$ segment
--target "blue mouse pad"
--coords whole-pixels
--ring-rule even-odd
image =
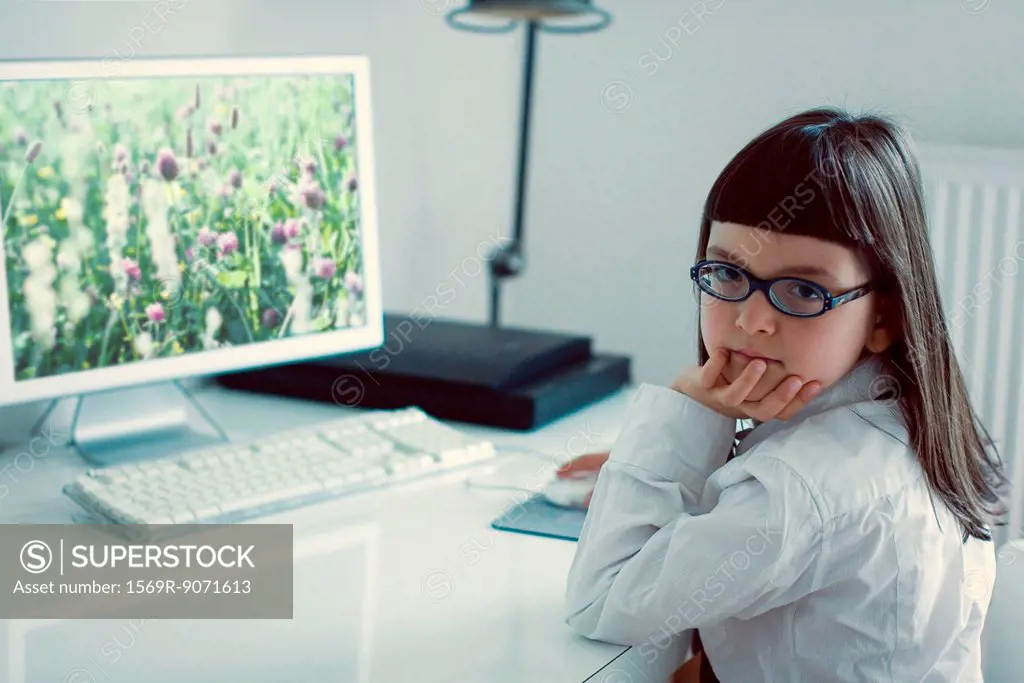
[[[578,541],[586,515],[586,510],[564,508],[551,504],[538,494],[509,510],[492,521],[491,525],[494,529],[573,541]]]

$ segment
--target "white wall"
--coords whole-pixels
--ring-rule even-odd
[[[632,354],[638,381],[666,382],[695,357],[695,319],[687,271],[692,260],[701,203],[716,174],[737,149],[764,127],[802,108],[826,103],[893,114],[905,120],[923,141],[1024,147],[1021,29],[1024,24],[1024,3],[977,0],[862,0],[855,2],[708,0],[702,2],[596,0],[616,17],[603,33],[579,36],[542,35],[539,41],[525,276],[506,285],[505,322],[592,334],[599,349]],[[0,0],[0,58],[132,56],[266,54],[366,52],[372,61],[385,302],[391,310],[412,310],[447,280],[460,294],[437,315],[484,321],[487,303],[485,274],[466,276],[459,267],[475,272],[477,246],[498,231],[506,235],[511,219],[521,37],[474,35],[451,30],[437,14],[457,0],[174,0],[181,9],[161,20],[149,2],[60,2]],[[0,412],[0,433],[24,412]]]

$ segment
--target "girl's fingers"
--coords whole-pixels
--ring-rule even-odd
[[[736,407],[743,403],[749,393],[767,369],[767,362],[760,360],[753,360],[746,366],[738,379],[722,391],[720,400],[724,405]]]
[[[820,390],[820,384],[816,382],[810,382],[804,385],[791,402],[776,416],[781,420],[788,420],[809,403],[817,394]]]
[[[728,353],[722,349],[717,349],[709,358],[702,368],[699,377],[702,388],[709,389],[713,387],[724,368],[728,360]]]
[[[765,421],[781,416],[782,412],[793,402],[804,385],[799,377],[792,375],[783,380],[777,387],[759,401],[751,403],[750,409],[754,417],[760,421]]]

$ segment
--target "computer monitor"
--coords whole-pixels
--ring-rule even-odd
[[[5,258],[0,266],[0,405],[86,394],[90,401],[120,389],[368,349],[383,342],[369,64],[365,56],[218,58],[0,62],[0,221]],[[89,441],[138,448],[140,440],[179,431],[180,410],[144,418],[139,400],[114,395],[104,419],[93,420]],[[85,443],[85,422],[79,417],[78,445]]]

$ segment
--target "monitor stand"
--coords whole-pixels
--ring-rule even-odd
[[[69,430],[69,444],[86,460],[100,468],[170,456],[191,449],[228,442],[227,437],[185,387],[178,381],[107,391],[78,396]]]

